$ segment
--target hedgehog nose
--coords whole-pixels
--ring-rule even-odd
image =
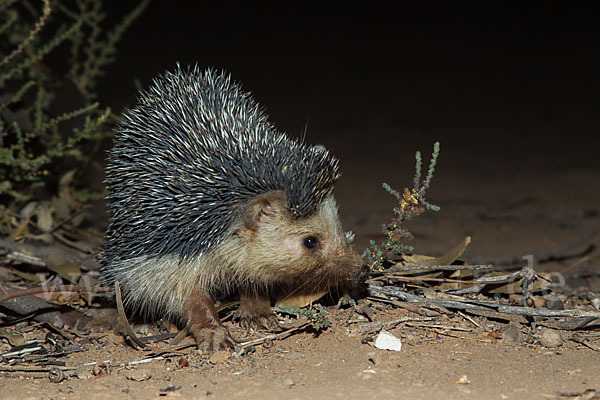
[[[353,254],[347,255],[338,260],[338,264],[331,264],[327,266],[330,268],[336,268],[340,271],[341,275],[344,275],[348,280],[356,282],[363,282],[367,279],[370,270],[368,266],[360,256],[352,251]]]

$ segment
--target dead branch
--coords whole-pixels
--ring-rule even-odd
[[[553,310],[516,306],[509,306],[495,303],[466,300],[463,301],[453,300],[431,299],[411,294],[396,288],[369,285],[368,291],[371,296],[391,296],[410,303],[420,303],[433,304],[455,309],[470,311],[493,311],[505,314],[514,314],[533,317],[565,317],[574,318],[589,317],[600,318],[600,312],[577,310]]]
[[[9,292],[0,298],[0,303],[1,303],[10,299],[25,296],[43,293],[80,292],[97,293],[109,292],[113,289],[108,288],[96,287],[85,286],[81,285],[69,285],[67,286],[61,286],[49,288],[50,287],[40,287],[17,291]]]
[[[460,270],[485,271],[493,269],[493,265],[485,264],[479,264],[475,265],[445,265],[423,266],[393,266],[385,270],[386,273],[413,272],[440,271],[456,271]]]
[[[285,338],[293,334],[293,333],[301,331],[307,328],[311,324],[305,323],[297,327],[292,328],[280,333],[268,335],[262,338],[252,340],[240,343],[240,347],[244,348],[252,345],[261,344],[268,340],[280,340]]]

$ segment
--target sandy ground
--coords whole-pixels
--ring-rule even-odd
[[[380,350],[360,341],[367,336],[355,335],[344,324],[348,310],[331,311],[333,326],[319,335],[300,333],[281,341],[274,341],[271,347],[257,346],[255,353],[210,364],[195,350],[187,349],[183,355],[132,367],[111,368],[109,376],[92,376],[86,371],[80,377],[52,384],[44,373],[35,377],[12,373],[0,376],[0,391],[3,399],[112,398],[154,398],[158,397],[191,398],[318,398],[403,398],[420,399],[441,398],[540,399],[555,398],[562,392],[578,393],[590,388],[600,390],[600,353],[567,340],[561,347],[552,349],[530,343],[518,344],[492,339],[486,334],[491,330],[501,330],[507,321],[496,321],[475,317],[482,325],[482,329],[474,328],[457,315],[444,316],[440,323],[476,329],[468,335],[453,331],[458,337],[445,336],[401,325],[389,331],[402,339],[404,348],[399,352]],[[588,186],[588,182],[599,182],[599,171],[580,171],[560,172],[518,181],[498,180],[493,185],[477,184],[477,173],[454,175],[441,164],[430,199],[443,207],[440,213],[420,217],[412,226],[420,252],[436,255],[444,252],[467,235],[472,235],[474,241],[464,258],[468,260],[526,254],[567,244],[598,225],[598,216],[587,216],[583,211],[598,210],[598,185]],[[347,226],[353,225],[359,244],[377,236],[377,224],[390,213],[388,193],[374,191],[368,213],[364,213],[367,192],[350,190],[361,176],[350,169],[343,178],[352,182],[341,184],[339,196]],[[74,354],[66,358],[68,367],[90,362],[110,360],[112,364],[139,359],[143,354],[124,345],[111,332],[101,333],[93,331],[99,339],[87,352]],[[586,279],[566,283],[570,286],[558,289],[559,293],[577,291],[600,292],[598,265],[594,264]],[[375,321],[390,321],[409,314],[405,311],[383,308],[375,303]],[[576,257],[562,261],[541,264],[539,269],[563,271],[582,257]],[[524,319],[514,322],[526,334],[530,332]],[[584,191],[588,194],[585,200],[569,195]],[[191,366],[179,367],[179,357],[187,359]],[[362,175],[366,187],[374,173]],[[470,384],[456,383],[464,374]],[[568,185],[572,189],[568,192],[554,190]],[[599,250],[593,250],[589,257],[597,256]],[[583,271],[566,276],[580,277]],[[478,187],[477,191],[469,191],[468,187]],[[570,252],[576,254],[583,249],[578,248]]]
[[[588,349],[580,349],[568,344],[559,349],[550,350],[534,346],[516,346],[500,342],[485,343],[469,340],[423,336],[401,329],[392,331],[404,339],[404,349],[399,353],[383,351],[361,343],[359,338],[346,336],[344,328],[333,328],[316,338],[308,334],[298,335],[269,349],[259,349],[255,354],[205,367],[177,367],[177,357],[171,362],[157,361],[150,364],[128,368],[115,368],[109,376],[75,379],[56,384],[48,383],[47,378],[29,379],[2,378],[2,398],[18,399],[99,398],[156,398],[160,396],[195,399],[203,398],[328,399],[394,398],[417,399],[444,398],[539,399],[556,398],[557,392],[581,392],[589,388],[598,388],[600,381],[597,372],[598,354]],[[74,363],[109,358],[115,361],[137,359],[140,354],[122,347],[118,349],[104,347],[69,359]],[[455,383],[464,375],[469,379],[469,384]],[[185,356],[190,362],[197,361],[197,356]],[[164,392],[169,387],[178,389],[172,392]]]

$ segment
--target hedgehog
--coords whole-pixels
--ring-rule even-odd
[[[148,318],[167,318],[186,326],[198,345],[210,350],[234,347],[236,342],[220,321],[214,300],[227,295],[239,295],[240,305],[236,315],[244,328],[278,329],[277,320],[270,307],[273,296],[280,287],[320,289],[336,288],[355,279],[363,261],[351,247],[341,226],[333,193],[335,183],[340,178],[339,161],[322,145],[308,145],[277,130],[249,92],[245,92],[227,73],[211,69],[201,70],[198,66],[183,68],[178,63],[175,71],[158,75],[148,90],[140,92],[136,106],[125,112],[117,126],[112,149],[109,153],[106,167],[107,203],[110,219],[100,260],[102,280],[107,286],[119,282],[126,307]]]

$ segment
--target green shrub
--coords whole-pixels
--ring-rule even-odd
[[[102,138],[108,134],[107,120],[115,119],[109,108],[98,104],[96,89],[104,68],[114,60],[117,44],[122,35],[148,4],[149,0],[143,0],[113,28],[105,31],[103,25],[105,17],[100,0],[0,0],[0,86],[0,205],[21,204],[35,196],[35,189],[45,185],[51,180],[55,182],[67,169],[65,159],[75,160],[68,167],[81,166],[90,155],[82,151],[83,142],[92,138]]]

